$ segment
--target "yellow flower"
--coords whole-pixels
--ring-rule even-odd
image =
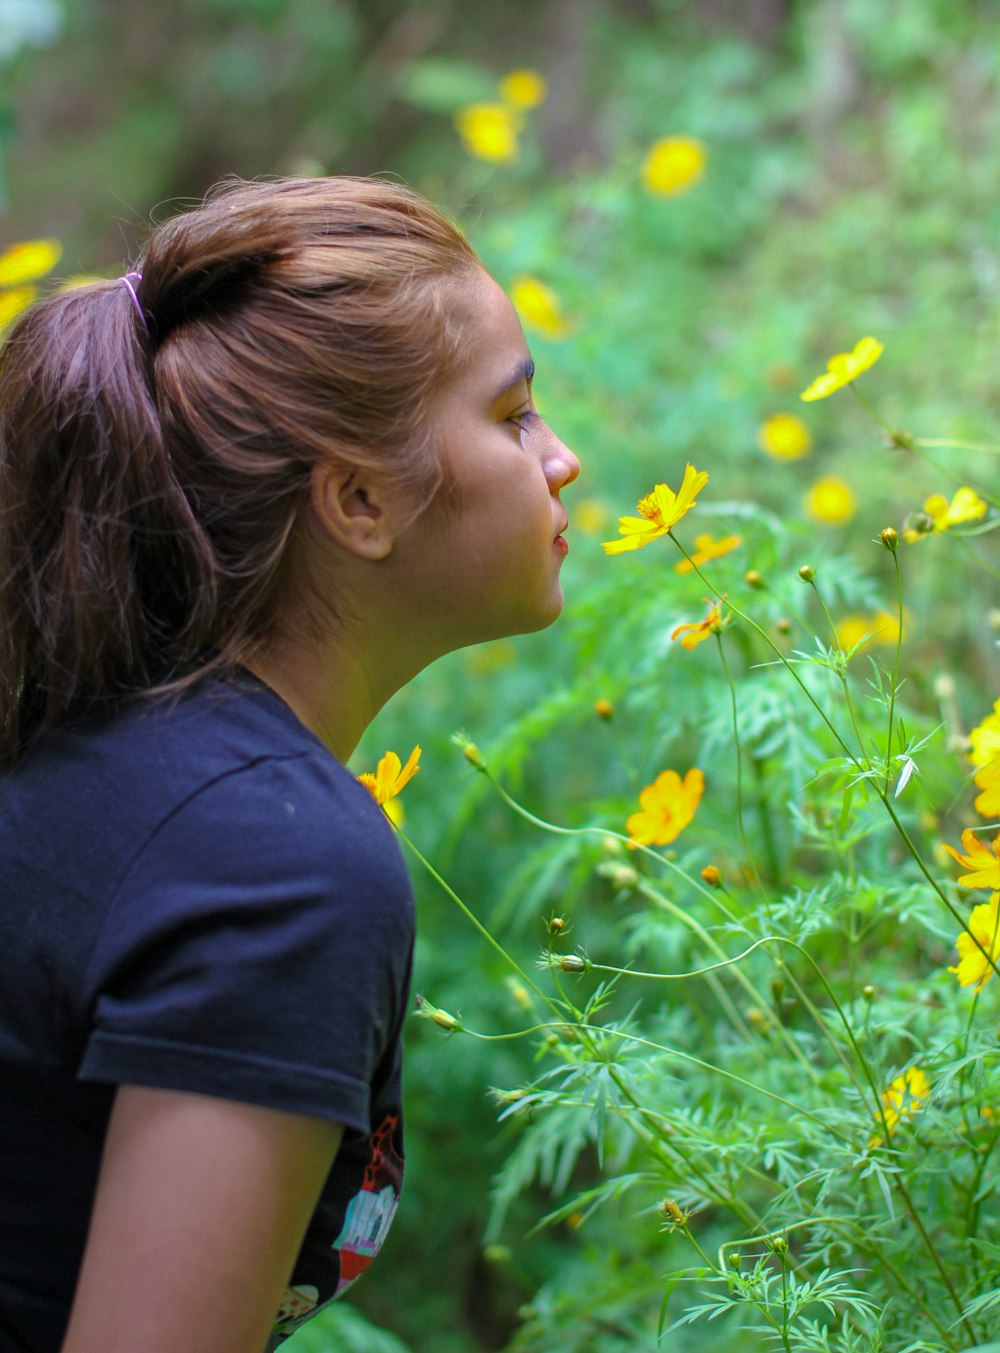
[[[888,644],[895,644],[899,634],[898,618],[886,611],[881,611],[872,616],[848,615],[836,624],[837,641],[842,650],[847,651],[864,639],[869,643]]]
[[[0,254],[0,330],[36,300],[37,289],[30,284],[50,272],[61,256],[62,248],[56,240],[41,239],[13,244]]]
[[[388,750],[379,762],[374,774],[364,773],[356,778],[368,789],[379,805],[384,805],[399,794],[403,788],[418,771],[421,747],[415,746],[405,766],[401,766],[401,761],[396,753]]]
[[[930,1085],[926,1074],[919,1067],[912,1067],[895,1079],[881,1095],[886,1127],[890,1133],[902,1119],[912,1116],[923,1107],[930,1094]]]
[[[19,286],[38,279],[50,272],[62,255],[61,245],[53,239],[40,239],[11,245],[0,256],[0,286],[7,288]]]
[[[525,324],[529,327],[551,338],[562,338],[568,333],[570,327],[562,311],[559,299],[555,292],[534,276],[522,275],[515,278],[510,288],[510,297]]]
[[[704,790],[704,776],[701,770],[692,767],[682,780],[675,770],[667,770],[659,774],[654,782],[642,790],[639,797],[640,811],[628,817],[626,829],[633,845],[664,845],[674,840],[693,818]]]
[[[923,512],[930,521],[923,523],[924,529],[913,527],[904,529],[904,538],[911,543],[933,532],[943,532],[954,526],[981,519],[987,513],[988,505],[974,490],[967,486],[962,486],[955,493],[950,503],[943,494],[933,494],[923,504]]]
[[[812,441],[810,431],[804,422],[793,414],[779,413],[770,417],[759,427],[757,436],[758,444],[765,453],[778,460],[793,460],[806,456],[811,449]]]
[[[721,610],[719,604],[712,604],[704,620],[693,623],[686,623],[676,626],[671,633],[671,640],[676,640],[679,635],[685,636],[681,640],[682,647],[687,650],[691,650],[711,635],[720,633],[724,626]]]
[[[476,103],[464,107],[455,114],[454,123],[462,139],[465,150],[475,157],[497,163],[510,163],[516,158],[518,151],[518,136],[521,126],[521,119],[515,111],[503,103]]]
[[[644,184],[648,191],[656,195],[674,196],[683,194],[692,188],[704,175],[707,153],[703,144],[698,140],[687,137],[663,137],[654,142],[644,160],[641,171]]]
[[[500,80],[499,91],[504,102],[517,109],[530,110],[541,104],[547,96],[547,85],[543,76],[533,69],[521,68],[509,72]]]
[[[983,767],[1000,758],[1000,698],[995,702],[993,713],[989,715],[977,726],[970,731],[971,748],[968,759],[974,766]]]
[[[572,521],[574,530],[587,535],[595,535],[601,532],[606,524],[610,515],[609,508],[603,500],[593,497],[588,497],[575,502]]]
[[[962,832],[961,841],[966,854],[962,855],[952,846],[944,844],[943,849],[952,856],[965,868],[972,871],[958,878],[958,885],[973,888],[984,888],[996,891],[1000,890],[1000,834],[996,838],[991,847],[979,841],[973,829],[969,827]]]
[[[694,567],[731,552],[742,544],[742,538],[738,536],[728,536],[716,541],[711,534],[703,534],[695,537],[694,550],[690,558],[681,559],[675,566],[675,571],[682,574],[692,572]]]
[[[974,810],[985,817],[995,818],[1000,816],[1000,759],[991,763],[974,775],[974,782],[981,792],[974,801]]]
[[[640,517],[620,517],[618,530],[623,539],[602,543],[605,553],[611,555],[639,548],[668,533],[693,505],[697,495],[710,478],[707,472],[698,472],[688,463],[680,490],[676,494],[664,484],[657,484],[652,493],[640,500],[637,506]]]
[[[993,974],[995,965],[1000,961],[1000,893],[993,893],[988,902],[973,907],[966,930],[957,937],[956,944],[960,962],[947,970],[955,974],[962,987],[975,985],[977,994]]]
[[[830,358],[827,364],[827,372],[814,380],[801,395],[802,401],[811,402],[828,396],[854,380],[878,360],[885,346],[869,335],[859,341],[851,353],[840,353]]]
[[[840,478],[833,476],[826,476],[817,481],[805,496],[804,505],[807,514],[815,521],[822,524],[833,525],[843,524],[852,518],[856,509],[856,498],[850,486]]]

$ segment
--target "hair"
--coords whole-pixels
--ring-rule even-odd
[[[446,283],[482,267],[464,236],[431,205],[406,188],[375,179],[226,181],[198,206],[155,229],[135,266],[135,298],[121,279],[55,293],[17,318],[0,353],[0,762],[14,763],[43,729],[83,713],[112,708],[129,696],[188,681],[253,654],[275,629],[289,547],[315,462],[332,459],[383,475],[421,511],[435,494],[443,475],[432,444],[430,410],[439,384],[460,361],[461,331],[445,303]]]

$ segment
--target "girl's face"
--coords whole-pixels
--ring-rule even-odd
[[[558,574],[569,548],[563,536],[569,517],[558,495],[579,474],[579,461],[535,412],[531,389],[533,366],[516,312],[502,289],[484,271],[454,282],[451,296],[464,327],[464,362],[437,397],[433,418],[445,484],[427,510],[398,538],[397,563],[406,566],[408,591],[415,585],[420,597],[423,623],[435,624],[443,651],[507,635],[542,629],[557,617],[564,601]]]

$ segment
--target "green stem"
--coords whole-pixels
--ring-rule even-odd
[[[897,588],[897,618],[898,630],[891,683],[886,748],[886,778],[883,792],[887,797],[891,778],[893,753],[892,748],[894,725],[895,699],[899,675],[900,660],[903,631],[903,599],[901,575],[897,552],[893,550],[892,555],[894,564]]]
[[[920,448],[937,447],[969,450],[994,454],[1000,454],[1000,446],[989,444],[944,438],[914,438],[913,445]]]
[[[738,716],[736,692],[735,687],[724,648],[721,630],[716,630],[715,635],[719,656],[723,667],[730,695],[731,710],[736,754],[736,779],[738,831],[745,856],[758,887],[761,885],[760,875],[753,861],[753,857],[746,834],[744,819],[742,781],[742,752]]]

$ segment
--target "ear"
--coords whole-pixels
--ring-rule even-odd
[[[385,491],[367,472],[347,469],[343,464],[325,462],[314,467],[311,480],[311,503],[319,524],[328,537],[345,549],[362,558],[373,560],[385,558],[391,551],[395,542],[395,532],[392,528]]]

